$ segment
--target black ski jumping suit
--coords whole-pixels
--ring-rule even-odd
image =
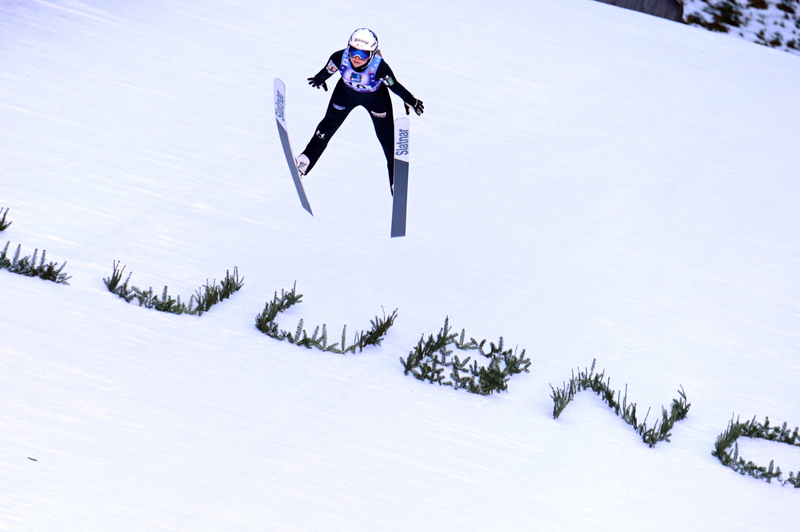
[[[374,59],[358,69],[352,66],[345,55],[345,50],[339,50],[331,55],[328,64],[314,78],[310,78],[310,84],[315,87],[324,86],[326,80],[338,71],[343,76],[348,75],[350,79],[340,78],[334,89],[325,115],[303,152],[309,159],[308,171],[312,169],[322,154],[331,138],[342,124],[350,112],[359,105],[364,107],[370,114],[376,134],[382,146],[387,163],[390,185],[393,185],[394,139],[393,110],[389,89],[399,96],[405,103],[414,108],[418,101],[409,91],[394,79],[394,75],[389,65],[378,56],[380,60],[376,68]],[[377,88],[370,92],[370,79]]]

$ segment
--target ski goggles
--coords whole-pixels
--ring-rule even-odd
[[[351,58],[357,58],[365,61],[369,59],[371,55],[371,53],[367,51],[351,48],[348,53]]]

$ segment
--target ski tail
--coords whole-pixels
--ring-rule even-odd
[[[402,237],[406,235],[407,199],[409,167],[409,128],[410,122],[408,118],[402,117],[395,120],[394,126],[395,134],[394,178],[393,191],[393,205],[391,231],[391,237]]]
[[[289,137],[285,114],[286,98],[286,89],[284,83],[277,77],[274,82],[274,92],[275,114],[281,142],[286,159],[302,206],[306,210],[313,216],[313,213],[307,198],[303,184],[296,165]]]

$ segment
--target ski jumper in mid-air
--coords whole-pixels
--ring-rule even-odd
[[[394,141],[393,110],[389,88],[403,100],[407,115],[412,109],[420,116],[424,109],[422,101],[416,98],[396,80],[390,67],[383,59],[378,48],[378,38],[370,29],[362,28],[352,33],[347,48],[332,54],[325,68],[308,80],[311,87],[327,89],[326,80],[338,71],[341,76],[334,89],[325,115],[305,149],[295,160],[301,175],[306,175],[315,165],[332,137],[352,110],[359,105],[364,107],[370,114],[376,134],[382,146],[387,163],[390,185],[393,193]]]

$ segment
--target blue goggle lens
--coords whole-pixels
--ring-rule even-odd
[[[358,58],[362,60],[368,60],[370,56],[370,53],[366,51],[362,50],[354,49],[350,49],[349,54],[351,58]]]

